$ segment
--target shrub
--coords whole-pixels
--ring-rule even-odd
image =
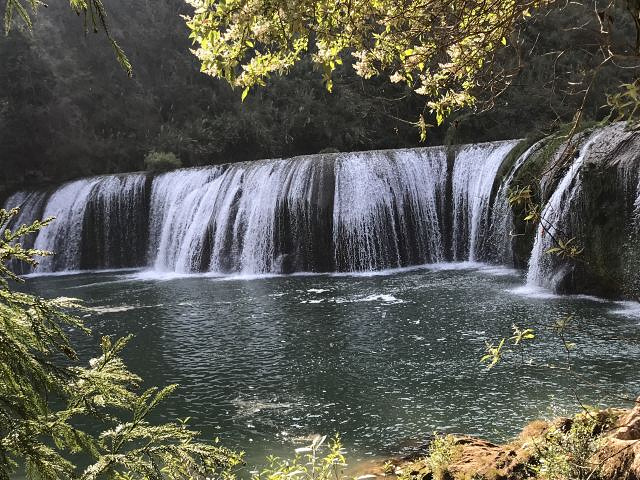
[[[429,455],[426,462],[430,469],[435,480],[441,480],[445,479],[450,465],[460,455],[460,446],[456,444],[456,438],[451,434],[444,436],[436,434],[431,442],[429,446]]]
[[[539,465],[533,469],[538,472],[538,478],[546,480],[562,480],[566,479],[585,480],[593,480],[598,478],[598,465],[592,462],[592,456],[600,449],[601,441],[598,434],[599,430],[607,427],[607,419],[602,423],[595,412],[587,412],[577,415],[565,425],[557,426],[549,431],[545,436],[542,444],[538,446],[539,450]]]
[[[324,443],[327,437],[317,435],[309,446],[296,449],[294,459],[284,459],[274,456],[268,457],[269,465],[262,470],[252,472],[252,480],[340,480],[344,478],[345,457],[340,439],[337,435],[326,446]],[[371,476],[358,477],[362,480]]]
[[[322,154],[327,154],[336,153],[340,153],[340,150],[334,147],[327,147],[322,149],[317,153]]]
[[[168,152],[163,152],[151,151],[145,156],[144,160],[145,168],[150,171],[155,172],[163,172],[182,167],[182,162],[174,153]]]

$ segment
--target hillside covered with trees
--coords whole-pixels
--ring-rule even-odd
[[[314,153],[324,150],[352,151],[421,145],[415,121],[422,110],[430,123],[435,123],[422,99],[404,84],[391,84],[382,78],[365,80],[356,75],[348,59],[333,73],[333,93],[328,92],[318,71],[307,56],[286,77],[272,76],[267,88],[254,88],[242,103],[240,89],[232,90],[227,83],[201,74],[198,61],[190,52],[189,32],[183,17],[193,11],[183,0],[135,1],[113,0],[106,3],[111,30],[133,64],[134,74],[131,79],[116,65],[111,48],[102,35],[85,34],[82,23],[63,3],[52,3],[35,16],[33,33],[15,27],[0,44],[3,69],[0,73],[0,148],[3,166],[0,181],[6,191],[25,185],[40,185],[93,174],[144,170],[144,157],[149,151],[173,152],[185,167]],[[582,100],[582,93],[595,65],[599,36],[590,7],[585,4],[538,14],[515,33],[518,48],[502,51],[499,65],[519,73],[505,93],[488,103],[453,115],[443,126],[429,130],[426,145],[492,140],[521,137],[535,131],[549,133],[561,122],[570,121]],[[613,66],[601,69],[586,101],[585,119],[599,119],[608,114],[605,92],[613,92],[624,79],[625,72]]]

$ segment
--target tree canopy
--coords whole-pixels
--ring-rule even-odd
[[[70,7],[77,15],[83,17],[84,27],[87,32],[90,30],[97,34],[101,29],[105,34],[115,53],[118,62],[128,75],[132,76],[132,66],[123,50],[112,35],[107,20],[107,13],[102,0],[70,0]],[[40,0],[6,0],[4,16],[4,29],[7,36],[18,19],[29,30],[33,28],[33,23],[32,16],[35,15],[40,7],[49,7],[45,3]]]
[[[492,99],[506,88],[521,63],[520,40],[517,28],[536,12],[545,12],[552,8],[565,8],[568,4],[560,4],[551,0],[466,0],[460,1],[438,0],[341,0],[337,1],[311,0],[296,1],[286,0],[265,1],[259,0],[185,0],[196,9],[188,21],[196,47],[193,51],[202,64],[202,71],[212,76],[226,79],[233,86],[243,88],[243,99],[254,85],[264,85],[271,75],[286,73],[309,52],[314,63],[321,67],[327,89],[332,89],[332,73],[347,54],[355,59],[354,67],[357,74],[366,79],[380,75],[395,83],[403,82],[416,93],[427,97],[426,106],[439,124],[455,110],[474,105],[479,90]],[[594,2],[586,6],[592,10],[593,16],[587,23],[580,23],[582,18],[576,16],[573,29],[592,29],[597,33],[596,45],[602,64],[623,57],[636,56],[640,50],[640,4],[634,0],[619,2]],[[620,24],[619,9],[631,16],[636,28],[635,43],[619,50],[613,35],[614,19]],[[505,61],[505,48],[512,46],[516,62]],[[418,123],[424,133],[426,125],[422,115]]]
[[[328,89],[332,88],[331,74],[347,52],[355,58],[354,69],[363,79],[385,74],[392,83],[404,82],[418,94],[430,97],[427,105],[435,114],[439,125],[451,111],[474,104],[473,88],[478,87],[496,89],[509,72],[496,70],[496,56],[514,30],[517,23],[531,15],[531,10],[543,8],[552,2],[545,0],[456,1],[438,0],[417,0],[402,2],[391,0],[342,0],[338,1],[310,0],[300,1],[280,0],[271,2],[235,0],[221,2],[214,0],[187,0],[196,9],[188,24],[192,30],[191,38],[198,44],[194,52],[202,63],[202,71],[210,75],[227,79],[232,85],[244,88],[244,96],[254,85],[263,85],[272,73],[285,73],[309,51],[314,62],[320,66]]]

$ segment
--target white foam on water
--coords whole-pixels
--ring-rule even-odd
[[[640,302],[630,301],[613,302],[620,307],[616,308],[609,311],[609,313],[613,314],[627,317],[632,318],[636,318],[640,319]]]
[[[559,299],[563,296],[554,293],[550,290],[543,287],[532,285],[527,284],[514,288],[505,290],[513,294],[525,297],[537,299]]]
[[[181,273],[170,271],[162,271],[146,269],[130,275],[131,280],[150,281],[169,281],[188,278],[192,278],[205,277],[205,274],[185,273]]]
[[[377,301],[385,303],[392,303],[394,304],[405,303],[405,301],[397,298],[395,296],[387,294],[374,294],[366,297],[355,300],[358,302],[375,302]]]
[[[295,406],[293,403],[279,402],[257,399],[246,399],[239,397],[237,397],[230,402],[237,408],[237,412],[235,413],[234,418],[254,416],[264,411],[275,410],[287,410],[292,408]]]
[[[110,273],[127,274],[133,272],[143,271],[142,269],[130,268],[117,268],[113,269],[101,269],[79,270],[65,270],[54,272],[34,272],[20,276],[23,278],[54,277],[75,276],[89,274],[106,274]],[[110,283],[111,281],[107,282],[96,282],[99,283]]]
[[[527,284],[518,287],[505,290],[508,292],[517,295],[530,298],[539,299],[551,299],[574,300],[588,301],[598,303],[610,303],[610,300],[596,296],[581,294],[558,294],[547,288],[534,285]]]
[[[494,266],[484,266],[479,268],[479,271],[484,274],[495,276],[519,276],[520,272],[514,268]]]
[[[346,277],[365,278],[383,276],[392,276],[404,273],[427,271],[437,272],[446,271],[472,271],[493,276],[518,276],[522,273],[516,269],[478,262],[463,261],[461,262],[442,262],[379,270],[336,272],[297,272],[289,274],[273,273],[261,273],[257,274],[243,273],[224,273],[212,272],[190,273],[180,273],[172,271],[160,271],[153,269],[133,269],[134,273],[130,277],[137,280],[148,280],[167,281],[190,278],[206,278],[216,281],[247,281],[277,278],[300,277],[335,277],[339,278]],[[318,289],[312,288],[305,291],[318,294],[329,292],[331,289]],[[47,275],[65,275],[73,272],[61,272]],[[78,275],[87,271],[76,271]],[[95,272],[104,272],[110,270],[99,270]],[[121,270],[114,269],[116,272]]]
[[[88,307],[87,309],[98,314],[98,315],[110,313],[116,313],[134,310],[138,308],[143,308],[138,306],[130,305],[120,305],[118,306],[100,306]]]
[[[473,270],[478,270],[488,265],[479,262],[469,261],[459,261],[457,262],[444,262],[425,265],[424,268],[434,271],[440,271]]]

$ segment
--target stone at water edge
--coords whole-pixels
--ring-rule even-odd
[[[615,428],[606,436],[602,447],[595,456],[595,462],[602,465],[602,478],[609,480],[640,480],[640,396],[636,401],[635,407],[620,416]]]

